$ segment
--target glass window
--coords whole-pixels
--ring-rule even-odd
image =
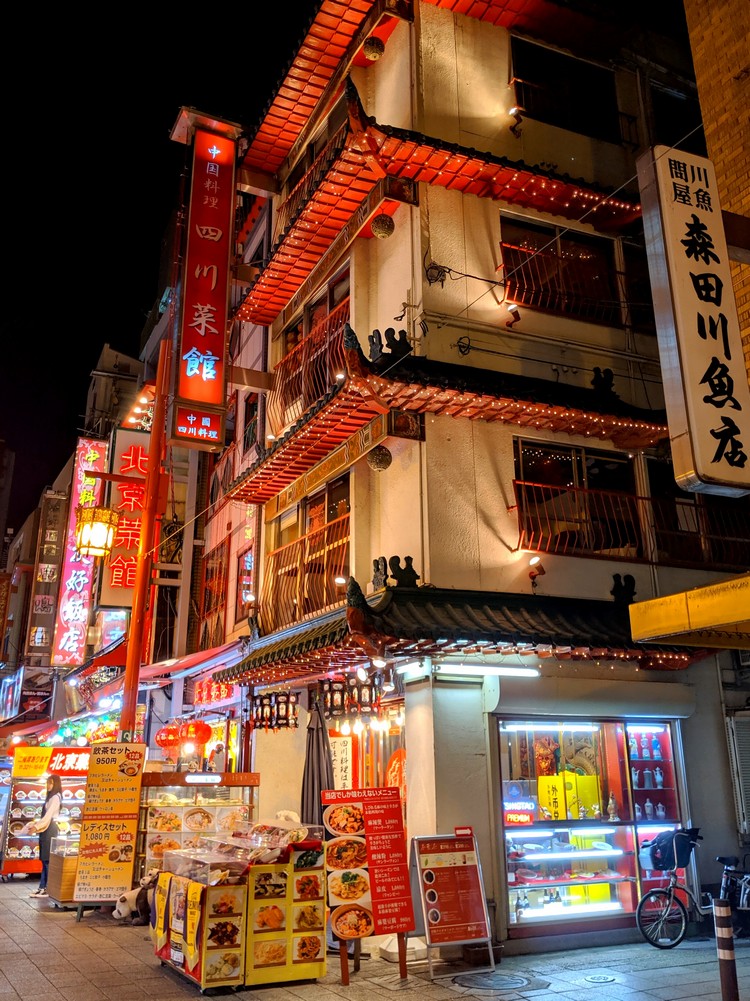
[[[511,37],[513,76],[516,88],[516,101],[527,117],[593,138],[619,143],[621,139],[614,75],[612,71],[517,37]]]
[[[247,393],[244,399],[244,419],[243,442],[243,453],[247,452],[250,448],[256,444],[258,435],[258,395],[255,393]]]
[[[254,589],[254,551],[252,547],[246,550],[238,556],[237,567],[237,592],[235,618],[236,624],[249,616],[256,603],[256,597]]]
[[[631,722],[590,719],[506,719],[498,722],[502,825],[507,876],[509,925],[528,925],[594,918],[612,922],[612,927],[630,926],[638,897],[637,882],[644,888],[660,886],[661,873],[641,872],[634,857],[641,842],[652,839],[658,831],[678,826],[682,820],[677,789],[677,766],[673,759],[670,724],[658,721]]]

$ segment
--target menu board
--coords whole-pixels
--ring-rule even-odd
[[[424,933],[428,945],[439,945],[447,943],[468,943],[480,940],[488,940],[490,936],[489,923],[476,841],[472,836],[414,837],[412,859],[417,871],[419,889],[425,922]]]
[[[320,841],[310,840],[295,845],[288,864],[252,865],[248,878],[248,932],[245,981],[247,985],[316,978],[326,975],[325,905],[325,875],[323,865],[323,848]]]
[[[395,787],[322,791],[321,797],[324,808],[323,821],[327,834],[325,845],[326,887],[331,916],[331,930],[336,939],[347,940],[405,932],[414,929],[414,916],[409,877],[400,790]]]
[[[141,776],[145,758],[146,744],[93,744],[90,753],[86,801],[83,813],[78,864],[73,898],[75,902],[113,901],[131,889],[133,881],[134,852],[138,821]]]

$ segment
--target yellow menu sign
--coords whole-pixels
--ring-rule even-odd
[[[112,902],[132,887],[134,856],[140,796],[140,785],[146,750],[146,744],[114,744],[93,745],[90,756],[86,799],[83,813],[78,865],[73,898],[75,902]]]
[[[36,779],[46,772],[54,749],[50,747],[19,747],[14,749],[12,769],[12,775],[14,779]]]

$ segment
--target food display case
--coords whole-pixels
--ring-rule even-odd
[[[499,723],[508,935],[514,938],[582,930],[589,926],[620,928],[633,926],[638,899],[645,888],[659,885],[663,874],[640,869],[638,856],[641,844],[665,827],[680,826],[680,804],[669,723],[660,722],[507,720]]]
[[[46,776],[29,777],[12,774],[4,835],[1,871],[3,875],[19,873],[37,873],[41,871],[38,835],[24,833],[27,823],[41,817],[46,796]],[[86,775],[61,775],[62,803],[57,822],[59,834],[79,834],[86,793]],[[15,755],[20,758],[20,751]]]
[[[259,780],[258,773],[203,773],[145,772],[142,777],[141,796],[136,852],[135,879],[139,878],[151,868],[164,869],[164,854],[182,849],[193,850],[202,845],[202,839],[208,835],[227,835],[251,822],[255,813]]]
[[[8,812],[8,806],[11,782],[11,775],[12,761],[10,758],[0,757],[0,869],[5,846],[5,830]]]
[[[55,904],[61,906],[74,904],[73,900],[78,859],[80,834],[53,837],[51,841],[47,888],[50,900]]]
[[[156,922],[152,931],[157,957],[201,987],[253,985],[314,978],[326,974],[326,916],[322,829],[272,823],[249,825],[231,835],[201,836],[195,849],[166,850],[157,889]]]

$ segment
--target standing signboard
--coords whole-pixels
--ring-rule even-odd
[[[488,950],[488,968],[494,970],[494,960],[489,919],[476,840],[473,835],[456,834],[451,836],[418,837],[412,838],[411,866],[413,879],[421,902],[423,926],[419,931],[424,935],[428,951],[428,959],[432,978],[432,962],[429,947],[451,944],[474,944],[486,941]]]
[[[92,746],[90,753],[86,804],[84,809],[74,895],[74,900],[81,903],[113,901],[132,888],[136,837],[138,825],[141,779],[146,749],[146,745],[113,743]]]

